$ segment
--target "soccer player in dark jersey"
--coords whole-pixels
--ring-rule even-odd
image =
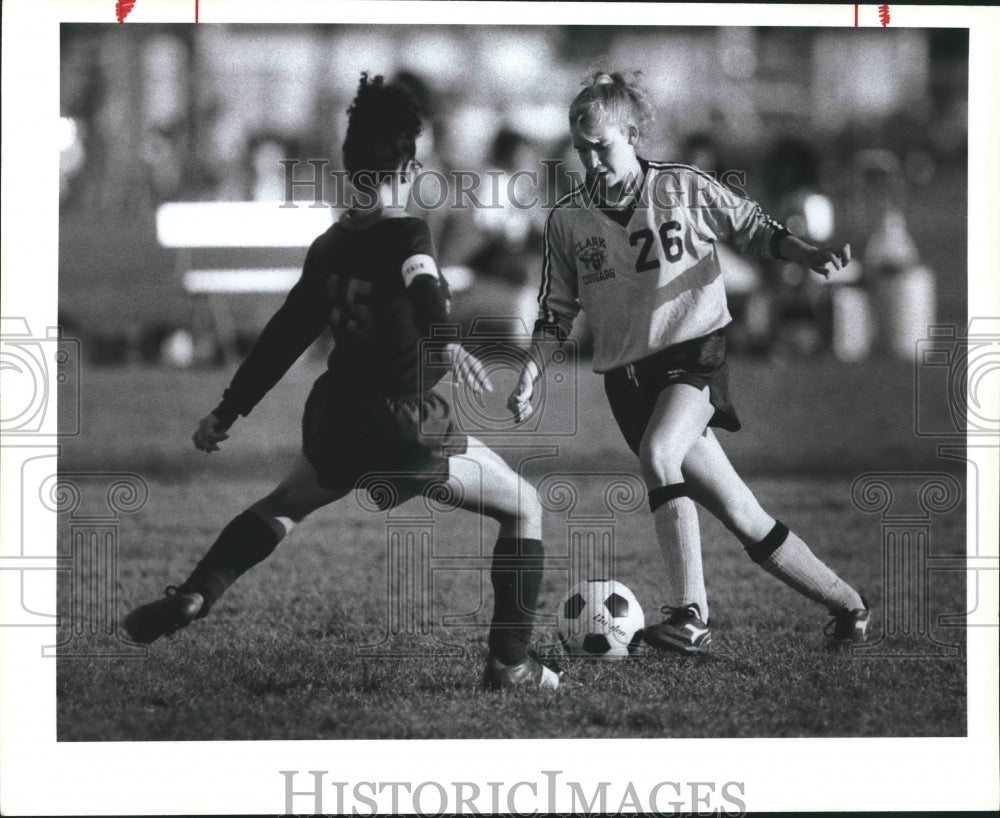
[[[404,212],[416,170],[415,143],[422,126],[419,111],[406,90],[363,75],[352,107],[342,154],[355,192],[355,205],[309,247],[301,277],[236,372],[219,405],[200,422],[192,441],[203,452],[216,452],[240,414],[245,417],[328,325],[336,341],[325,371],[314,384],[303,413],[303,450],[278,486],[231,521],[185,581],[160,599],[136,608],[123,621],[127,632],[136,642],[149,643],[206,615],[230,583],[269,555],[294,526],[312,512],[347,495],[369,475],[378,475],[380,487],[371,497],[386,510],[443,482],[442,501],[495,518],[500,527],[491,570],[494,606],[483,686],[557,688],[560,677],[527,651],[542,578],[541,509],[535,490],[494,452],[458,429],[449,400],[431,390],[449,369],[421,370],[421,352],[434,343],[432,328],[448,321],[447,286],[438,270],[427,224]],[[442,344],[437,350],[458,379],[474,389],[491,388],[482,365],[457,344]]]
[[[636,155],[636,144],[653,111],[637,74],[596,73],[570,105],[569,122],[573,143],[586,172],[586,182],[557,202],[547,218],[536,334],[567,336],[578,312],[584,309],[594,338],[594,370],[603,374],[612,412],[630,448],[638,456],[658,540],[667,569],[665,621],[644,629],[646,642],[661,649],[697,654],[711,639],[695,501],[719,518],[739,539],[754,562],[796,590],[826,607],[832,617],[828,630],[830,648],[865,641],[871,615],[863,598],[817,558],[796,534],[767,514],[734,470],[710,427],[737,431],[741,425],[728,395],[724,328],[730,321],[716,243],[725,240],[764,259],[789,259],[825,276],[850,260],[849,246],[827,250],[808,244],[765,215],[757,204],[738,195],[692,166],[649,161]],[[529,416],[538,366],[529,359],[507,404],[518,421]]]

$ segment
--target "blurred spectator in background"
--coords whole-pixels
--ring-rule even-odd
[[[60,199],[66,209],[101,208],[104,203],[103,189],[106,178],[109,148],[107,136],[100,119],[108,97],[108,82],[99,60],[99,52],[96,44],[72,41],[63,44],[63,61],[74,64],[75,72],[64,72],[61,92],[63,99],[61,116],[73,122],[72,134],[73,160],[64,165],[64,192]]]
[[[479,246],[466,262],[476,272],[503,279],[518,286],[526,283],[541,260],[542,234],[544,215],[540,207],[539,188],[528,175],[513,176],[519,170],[537,174],[541,180],[541,157],[524,135],[502,126],[493,140],[488,168],[477,193],[477,199],[486,206],[473,209],[472,220],[479,238]]]
[[[719,264],[722,271],[732,323],[727,327],[727,341],[734,352],[761,347],[769,325],[768,299],[762,292],[763,281],[760,263],[756,259],[742,255],[727,243],[721,241],[717,243]],[[697,168],[709,174],[727,186],[745,183],[746,175],[743,169],[724,165],[716,139],[709,132],[697,131],[688,135],[680,142],[680,162]],[[743,189],[734,190],[742,195],[750,192]]]
[[[721,164],[718,146],[716,140],[707,132],[698,131],[690,134],[682,140],[680,148],[681,162],[698,168],[708,173],[717,175],[721,169]]]
[[[247,201],[246,180],[248,170],[246,164],[246,147],[250,139],[249,124],[238,111],[229,107],[221,100],[217,100],[211,105],[206,132],[206,138],[196,160],[199,192],[198,199],[217,201]]]
[[[60,176],[59,199],[61,208],[65,208],[70,201],[71,194],[78,190],[77,180],[86,163],[86,157],[83,146],[82,121],[71,117],[62,117],[60,121],[61,125],[60,160]]]
[[[285,168],[280,164],[283,159],[294,159],[304,155],[298,140],[265,130],[250,137],[246,150],[247,159],[245,166],[249,175],[247,182],[245,200],[283,202],[285,194]]]
[[[764,265],[765,296],[768,302],[765,321],[761,321],[756,341],[757,350],[767,349],[780,356],[806,356],[818,353],[829,341],[829,290],[824,281],[797,264],[780,261]],[[833,238],[835,225],[832,200],[820,189],[820,155],[812,143],[798,137],[786,137],[777,141],[769,152],[764,164],[764,183],[774,218],[785,224],[792,234],[816,244],[825,244]]]
[[[183,137],[183,123],[177,120],[168,124],[152,126],[148,131],[141,148],[141,158],[144,168],[151,201],[154,206],[171,201],[177,201],[183,198],[183,180],[184,166],[182,141]]]
[[[448,265],[444,270],[455,292],[455,316],[467,331],[475,325],[482,330],[487,320],[489,332],[527,337],[536,312],[534,276],[540,267],[544,213],[541,206],[546,176],[540,151],[526,135],[502,125],[493,137],[485,168],[457,168],[448,179],[450,191],[441,237],[442,257]]]

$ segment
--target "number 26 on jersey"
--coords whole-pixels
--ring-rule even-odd
[[[657,235],[649,228],[644,228],[632,233],[629,238],[630,247],[640,246],[639,253],[635,263],[636,272],[641,273],[660,268],[659,257],[654,248],[654,243],[657,239]],[[680,237],[674,233],[681,229],[681,223],[671,220],[660,224],[658,231],[658,238],[667,261],[672,263],[678,261],[683,253],[683,245]]]

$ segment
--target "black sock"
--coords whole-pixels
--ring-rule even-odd
[[[178,589],[182,593],[198,592],[204,599],[204,604],[199,613],[199,618],[207,615],[212,606],[224,592],[238,577],[270,555],[282,538],[280,526],[272,526],[255,513],[248,510],[235,517],[222,531],[207,553],[197,565],[191,575]]]
[[[488,641],[490,652],[507,665],[517,664],[524,659],[531,637],[543,573],[544,551],[540,539],[499,538],[495,546],[491,570],[491,581],[494,592],[494,609]]]

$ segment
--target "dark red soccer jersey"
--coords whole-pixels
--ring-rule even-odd
[[[428,334],[427,322],[408,292],[402,269],[405,260],[421,256],[427,268],[439,281],[440,314],[446,313],[447,286],[433,262],[433,245],[427,224],[414,217],[387,217],[380,213],[347,214],[314,241],[308,252],[301,277],[270,321],[235,375],[216,414],[224,423],[249,412],[328,325],[336,342],[327,362],[331,375],[343,388],[345,398],[400,395],[430,389],[444,372],[422,378],[419,366],[421,343]]]

